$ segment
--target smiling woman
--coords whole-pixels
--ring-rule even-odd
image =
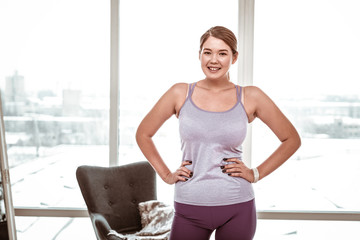
[[[202,35],[200,39],[200,44],[199,57],[201,61],[201,66],[204,73],[218,74],[222,74],[226,73],[228,80],[230,80],[229,72],[230,66],[236,62],[238,56],[237,47],[237,43],[236,36],[225,28],[221,26],[217,26],[211,28]],[[214,76],[214,78],[220,78],[218,77]],[[212,76],[207,76],[208,78]]]
[[[181,83],[175,84],[165,93],[141,122],[136,133],[136,140],[142,152],[164,182],[175,185],[175,215],[171,232],[171,239],[208,240],[214,230],[218,240],[242,239],[247,240],[253,239],[256,227],[256,212],[252,184],[272,173],[294,153],[300,145],[300,139],[294,127],[271,100],[259,89],[255,87],[242,87],[232,83],[229,74],[230,66],[236,62],[237,58],[236,44],[230,45],[226,43],[229,35],[236,42],[236,37],[230,30],[224,27],[216,26],[208,30],[201,38],[200,61],[205,78],[191,84]],[[269,157],[256,168],[250,169],[243,163],[242,144],[246,135],[248,122],[253,121],[256,117],[263,121],[279,139],[281,144]],[[159,153],[152,139],[159,129],[173,114],[178,116],[183,155],[179,169],[171,171]]]
[[[230,79],[229,74],[230,65],[235,63],[237,59],[237,54],[231,54],[231,50],[227,44],[223,41],[215,37],[210,36],[203,45],[203,48],[200,55],[201,66],[204,73],[207,77],[215,80],[221,78],[222,75],[226,75],[226,79]]]
[[[144,115],[152,108],[154,99],[158,99],[169,87],[179,82],[189,83],[203,77],[199,59],[199,39],[204,32],[212,26],[222,25],[237,31],[237,5],[237,1],[223,1],[220,5],[217,0],[201,0],[195,1],[191,0],[177,1],[157,0],[153,1],[142,0],[138,1],[120,1],[120,115],[119,158],[121,163],[126,162],[137,161],[144,158],[136,143],[134,136],[137,128]],[[178,121],[175,115],[167,120],[153,138],[158,149],[164,159],[169,159],[168,163],[169,169],[176,169],[181,159],[181,145],[179,140]],[[173,203],[174,189],[159,179],[157,186],[159,199],[169,204]],[[233,67],[229,69],[234,80],[237,76],[237,68]],[[182,84],[184,88],[179,92],[182,99],[188,88],[186,84]],[[181,107],[179,103],[176,112],[178,113]]]

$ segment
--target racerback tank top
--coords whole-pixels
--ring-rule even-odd
[[[235,204],[252,200],[254,197],[254,192],[251,183],[244,179],[239,177],[232,177],[222,172],[221,165],[229,164],[223,161],[224,158],[237,158],[242,160],[242,144],[246,135],[248,120],[245,110],[241,101],[241,87],[236,86],[237,98],[237,102],[231,109],[221,112],[213,112],[204,110],[195,105],[192,100],[192,96],[196,83],[189,85],[188,95],[179,113],[179,127],[181,142],[181,146],[183,153],[182,161],[191,160],[193,165],[185,166],[193,172],[193,177],[184,182],[180,181],[175,184],[175,201],[179,203],[203,206],[215,206]]]

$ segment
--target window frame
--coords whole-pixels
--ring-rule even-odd
[[[110,108],[109,161],[109,166],[114,166],[119,164],[119,145],[119,74],[119,31],[120,33],[119,24],[119,6],[120,0],[111,0],[111,23],[110,66]],[[253,84],[253,60],[254,38],[254,10],[255,0],[238,0],[238,39],[241,39],[239,47],[238,68],[238,84],[246,86]],[[257,210],[258,219],[279,220],[310,220],[343,221],[360,221],[360,211],[283,211]],[[15,216],[29,216],[52,217],[89,217],[87,209],[77,208],[32,208],[15,208]],[[248,135],[244,143],[244,154],[247,166],[252,166],[251,147],[252,129],[250,124],[248,130]]]

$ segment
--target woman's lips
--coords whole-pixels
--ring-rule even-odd
[[[214,67],[209,67],[207,68],[211,71],[209,72],[216,72],[220,70],[222,68]]]

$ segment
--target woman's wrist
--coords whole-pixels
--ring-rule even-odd
[[[172,174],[170,171],[165,173],[161,176],[160,176],[165,183],[168,183],[170,178],[171,178],[171,174]]]
[[[255,183],[259,181],[259,176],[260,178],[259,173],[259,172],[257,168],[252,168],[251,171],[252,169],[254,180],[253,178],[253,183]]]

